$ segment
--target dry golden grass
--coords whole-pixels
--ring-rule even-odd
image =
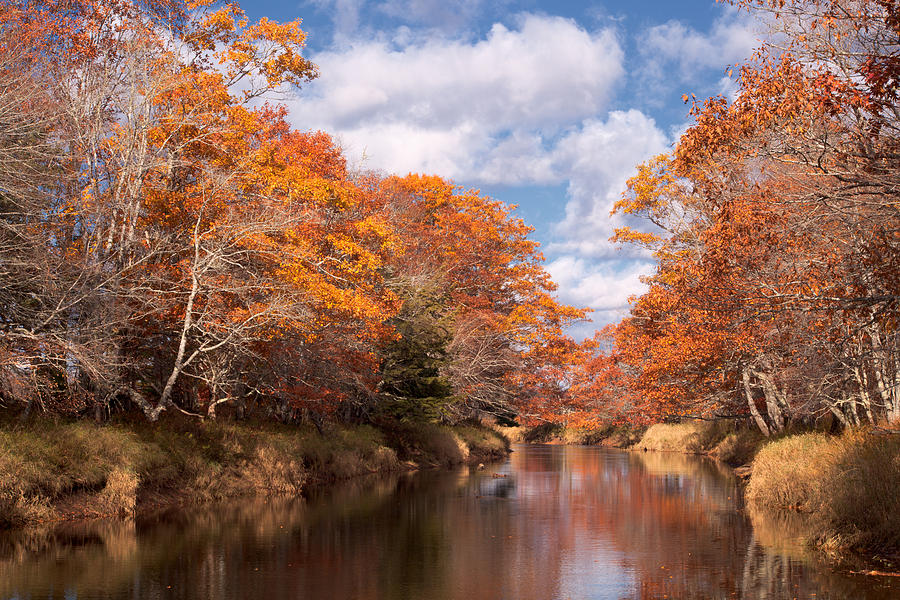
[[[812,433],[793,436],[774,441],[761,449],[754,460],[747,492],[747,500],[756,507],[775,508],[791,508],[811,513],[810,540],[829,550],[900,553],[900,435],[877,435],[863,431],[835,437]]]
[[[137,474],[129,468],[115,468],[107,477],[105,485],[98,495],[95,501],[95,508],[100,514],[107,515],[126,516],[134,514],[136,507],[139,479]]]
[[[510,441],[506,436],[496,430],[476,425],[458,425],[453,428],[453,433],[464,443],[468,462],[485,462],[502,458],[508,454],[510,447]]]
[[[47,498],[39,494],[27,496],[20,492],[6,492],[0,492],[0,529],[16,527],[52,519],[55,513]]]
[[[470,460],[485,461],[505,455],[509,443],[498,433],[473,424],[452,428],[433,425],[409,425],[398,428],[399,434],[387,442],[383,432],[367,425],[347,428],[331,426],[324,436],[311,427],[282,426],[270,423],[242,424],[213,423],[119,424],[72,423],[45,421],[22,427],[0,424],[0,529],[57,518],[52,506],[64,503],[69,514],[126,516],[134,513],[143,497],[185,497],[198,501],[267,492],[298,495],[306,485],[324,483],[370,473],[401,469],[398,452],[422,465],[447,466]],[[76,496],[80,506],[68,506]]]
[[[752,430],[741,427],[736,427],[734,423],[725,421],[689,421],[676,424],[656,424],[649,427],[638,442],[633,448],[637,450],[670,451],[692,453],[708,453],[732,465],[744,464],[752,457],[762,440],[761,435]]]
[[[467,462],[477,463],[499,458],[508,452],[509,441],[497,431],[478,424],[466,423],[451,427],[425,423],[399,423],[383,424],[383,429],[387,445],[396,449],[399,460],[422,466],[450,466]]]
[[[527,430],[527,428],[523,426],[512,426],[508,427],[504,426],[497,426],[496,428],[499,433],[512,443],[520,443],[525,441],[525,437]]]
[[[748,501],[758,507],[789,508],[806,511],[810,511],[819,496],[819,489],[828,461],[826,451],[829,447],[830,439],[827,435],[820,433],[808,433],[786,437],[774,441],[762,447],[752,463],[750,481],[745,495]]]
[[[835,549],[850,549],[870,551],[887,550],[900,553],[900,436],[869,435],[857,433],[841,437],[830,454],[829,467],[823,474],[819,488],[820,496],[817,503],[819,529],[816,540],[824,547]]]
[[[604,445],[617,448],[628,448],[633,446],[638,443],[643,436],[644,430],[640,428],[635,428],[630,426],[616,427],[600,442]]]
[[[649,427],[641,439],[634,448],[638,450],[693,452],[699,452],[703,450],[701,442],[705,424],[689,422],[677,424],[655,424]]]
[[[573,445],[601,445],[619,448],[627,448],[638,442],[644,430],[628,424],[622,425],[609,424],[594,428],[584,427],[565,427],[554,424],[546,423],[535,427],[497,427],[496,430],[509,441],[519,443],[543,443]]]
[[[742,429],[736,432],[727,434],[710,452],[712,456],[732,466],[749,465],[765,439],[757,429]]]

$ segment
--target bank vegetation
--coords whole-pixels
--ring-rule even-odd
[[[368,474],[402,470],[485,463],[500,459],[509,452],[509,442],[492,429],[473,423],[445,426],[425,423],[409,424],[394,423],[380,429],[368,425],[350,426],[329,425],[324,435],[313,426],[284,425],[267,421],[235,423],[168,420],[161,423],[125,422],[98,424],[93,422],[41,420],[27,425],[0,424],[0,529],[65,519],[108,516],[131,517],[138,513],[186,503],[193,504],[253,495],[300,497],[311,487]]]

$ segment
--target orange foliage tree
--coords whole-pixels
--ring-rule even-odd
[[[405,177],[391,177],[378,182],[376,192],[384,203],[382,209],[405,244],[390,263],[389,283],[406,305],[424,307],[433,312],[431,323],[447,329],[445,339],[435,351],[446,354],[438,370],[452,391],[444,397],[442,413],[450,419],[484,412],[507,418],[520,414],[529,420],[553,418],[553,405],[565,395],[570,365],[580,348],[564,332],[569,323],[584,317],[585,311],[562,305],[553,298],[555,286],[542,266],[543,259],[536,242],[527,238],[532,229],[512,214],[513,208],[475,192],[462,190],[437,177],[412,175]],[[401,310],[406,320],[415,320],[415,314]],[[425,295],[432,299],[428,302],[416,301]]]
[[[631,315],[616,328],[614,357],[626,369],[633,413],[645,418],[751,416],[765,434],[780,430],[792,419],[813,419],[828,413],[845,426],[900,418],[900,361],[897,324],[900,313],[900,216],[897,211],[898,149],[897,75],[900,56],[896,42],[898,15],[895,4],[873,0],[848,4],[814,0],[776,1],[738,1],[742,8],[768,11],[784,45],[764,47],[740,69],[740,93],[733,104],[720,97],[694,104],[695,125],[685,133],[674,152],[641,166],[616,210],[641,216],[655,225],[651,232],[622,229],[614,239],[649,247],[660,262],[656,274],[648,279],[649,291],[635,300]]]
[[[530,230],[506,205],[431,176],[387,177],[349,172],[341,150],[326,133],[292,131],[283,108],[262,102],[264,93],[313,79],[318,70],[302,54],[305,35],[298,23],[250,22],[237,4],[228,2],[162,0],[10,3],[0,8],[0,34],[7,43],[0,55],[3,139],[0,156],[20,166],[0,172],[3,229],[0,244],[3,285],[3,339],[0,343],[0,395],[13,401],[73,413],[92,411],[99,417],[120,403],[137,405],[152,421],[168,410],[213,418],[226,403],[245,409],[258,407],[279,418],[313,417],[372,418],[383,412],[453,420],[486,413],[547,419],[564,411],[573,360],[582,351],[563,331],[585,312],[559,304]],[[408,386],[408,374],[421,383],[430,377],[437,386]]]

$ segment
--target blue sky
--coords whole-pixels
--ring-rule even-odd
[[[437,174],[520,207],[517,212],[535,228],[563,302],[595,309],[594,322],[572,330],[578,338],[627,314],[627,296],[643,291],[640,276],[652,272],[652,261],[635,249],[617,249],[606,240],[623,221],[607,216],[636,164],[670,148],[689,121],[682,94],[731,94],[735,85],[724,76],[726,67],[743,61],[758,44],[760,27],[734,8],[708,0],[653,1],[551,2],[539,0],[303,0],[296,2],[266,0],[243,4],[250,17],[289,20],[300,17],[308,37],[308,55],[321,69],[320,78],[285,98],[295,128],[325,130],[338,138],[354,167],[396,173],[420,172]]]

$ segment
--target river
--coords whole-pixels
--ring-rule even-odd
[[[729,470],[708,459],[677,454],[626,452],[595,447],[517,446],[508,460],[480,470],[429,471],[360,478],[312,495],[307,500],[263,499],[205,506],[127,521],[106,520],[61,524],[0,534],[0,599],[247,599],[476,600],[622,599],[627,598],[877,599],[900,598],[900,578],[864,576],[830,571],[797,541],[799,523],[744,514],[739,484]]]

